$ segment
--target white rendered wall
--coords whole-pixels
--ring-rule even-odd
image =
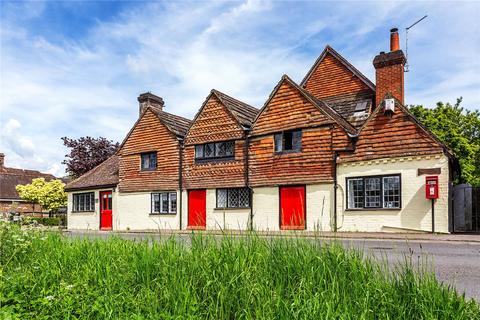
[[[435,202],[435,231],[448,233],[448,180],[449,174],[448,159],[443,155],[437,156],[407,157],[338,164],[338,200],[337,204],[338,216],[338,231],[387,232],[431,231],[431,201],[425,198],[425,175],[417,176],[417,168],[442,168],[439,177],[439,198]],[[377,210],[362,210],[358,211],[346,210],[346,182],[345,178],[350,177],[376,175],[387,175],[390,174],[401,174],[401,209]]]
[[[177,214],[151,214],[151,192],[127,193],[119,193],[117,199],[117,204],[116,209],[113,213],[114,230],[179,230],[179,193],[177,190]],[[168,193],[172,191],[164,191]]]

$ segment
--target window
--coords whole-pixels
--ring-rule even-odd
[[[205,160],[226,159],[230,159],[234,157],[235,141],[224,141],[226,142],[206,143],[208,144],[195,145],[195,159],[200,160]]]
[[[246,208],[250,207],[250,190],[247,188],[230,188],[228,189],[217,189],[217,208]]]
[[[162,214],[175,214],[177,207],[177,196],[175,192],[163,192],[161,193],[151,193],[151,200],[152,201],[151,208],[151,213]]]
[[[156,152],[151,152],[149,153],[145,153],[141,154],[141,170],[152,170],[156,169],[157,165],[157,156]]]
[[[389,176],[383,176],[363,177],[347,178],[347,209],[363,209],[378,208],[399,209],[401,206],[401,194],[400,175],[393,175]]]
[[[301,151],[301,146],[302,130],[292,130],[290,131],[286,131],[279,133],[275,134],[274,138],[275,140],[275,152],[279,153],[284,152],[297,152]]]
[[[94,205],[94,192],[89,192],[87,193],[83,193],[73,194],[73,206],[72,211],[75,212],[91,212],[95,210]]]

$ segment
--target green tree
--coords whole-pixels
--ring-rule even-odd
[[[448,147],[454,152],[459,161],[461,169],[461,182],[466,182],[476,186],[480,186],[480,114],[479,110],[466,110],[460,106],[463,98],[459,98],[453,106],[449,103],[438,102],[435,108],[432,109],[426,108],[422,105],[410,106],[409,109],[415,116],[419,120],[432,132]]]
[[[22,199],[39,204],[45,209],[50,212],[55,211],[59,208],[66,205],[67,201],[67,195],[64,189],[65,184],[59,180],[52,180],[47,182],[44,178],[37,178],[32,180],[32,183],[24,185],[17,185],[16,189]]]

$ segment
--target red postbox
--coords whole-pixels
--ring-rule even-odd
[[[429,199],[436,199],[440,196],[439,195],[438,176],[427,176],[426,179],[425,189],[426,191],[426,198]]]

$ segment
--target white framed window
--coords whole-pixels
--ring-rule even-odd
[[[211,160],[221,160],[230,159],[234,158],[235,141],[224,141],[220,142],[216,142],[203,144],[195,145],[195,159],[198,160],[208,161]]]
[[[177,197],[176,192],[162,192],[158,193],[151,193],[151,214],[176,214],[177,206]]]
[[[73,204],[72,211],[75,212],[93,212],[95,209],[94,204],[95,200],[94,196],[94,192],[89,192],[85,193],[81,193],[73,194]]]
[[[401,209],[401,176],[397,174],[395,175],[373,176],[346,178],[347,192],[346,194],[347,198],[346,202],[348,209],[377,209],[381,208],[390,209]]]

